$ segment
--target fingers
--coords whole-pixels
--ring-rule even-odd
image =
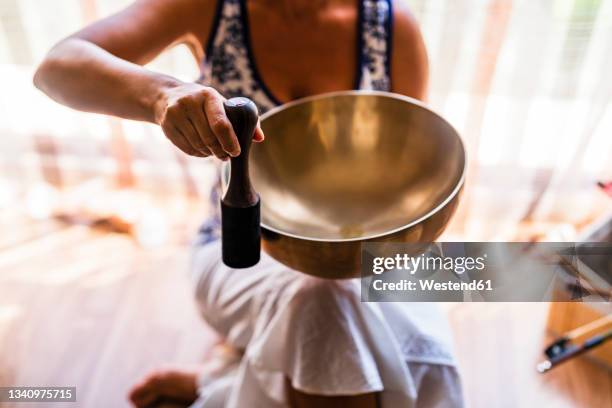
[[[213,155],[222,160],[226,160],[230,157],[237,157],[240,153],[240,146],[232,125],[225,114],[224,103],[225,99],[213,88],[203,87],[197,84],[183,84],[166,95],[166,108],[159,122],[166,136],[182,151],[192,156],[203,157]],[[252,138],[256,142],[261,142],[265,138],[259,122]]]
[[[175,145],[188,154],[200,157],[206,157],[213,153],[222,160],[228,156],[219,149],[213,149],[214,146],[209,145],[206,141],[205,136],[201,135],[197,125],[203,120],[203,113],[197,113],[199,109],[197,108],[200,104],[196,98],[190,97],[177,100],[175,105],[169,108],[166,115],[167,119],[166,123],[171,123],[170,128],[180,133],[182,137],[177,137]],[[207,134],[206,127],[200,125],[199,128]],[[172,138],[170,139],[175,142]]]
[[[186,121],[180,122],[179,129],[185,138],[192,146],[196,150],[202,152],[208,152],[208,155],[212,154],[222,160],[227,160],[229,156],[223,151],[218,143],[209,133],[209,131],[205,132],[205,137],[199,132],[194,124],[194,118],[188,117]],[[201,113],[199,117],[203,116]]]
[[[178,148],[185,153],[192,156],[201,157],[207,157],[211,155],[211,152],[208,150],[200,150],[195,148],[188,140],[183,134],[181,130],[172,123],[168,122],[168,123],[162,125],[162,129],[167,138]]]
[[[222,147],[218,140],[209,128],[203,108],[203,98],[198,98],[183,107],[185,113],[190,126],[182,125],[188,129],[182,129],[188,140],[199,149],[205,149],[217,157],[222,160],[228,159],[229,155]]]
[[[193,133],[191,135],[193,139],[192,144],[199,146],[200,150],[204,149],[210,153],[221,159],[227,159],[228,155],[221,147],[213,135],[212,135],[205,118],[201,104],[202,103],[192,103],[187,108],[188,119],[190,123],[190,129]]]
[[[219,143],[222,150],[234,158],[240,154],[240,146],[231,124],[225,113],[223,104],[224,98],[218,92],[210,87],[204,99],[204,109],[210,130],[216,138]]]
[[[255,142],[260,143],[258,142],[263,142],[265,138],[263,131],[260,126],[260,122],[258,120],[258,123],[254,133],[253,140]]]

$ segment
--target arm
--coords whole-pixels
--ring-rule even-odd
[[[428,62],[427,53],[423,39],[417,23],[413,16],[410,12],[406,3],[402,1],[393,1],[393,36],[391,70],[391,77],[392,91],[398,93],[422,100],[426,100],[428,80]]]
[[[239,154],[239,145],[223,109],[223,99],[220,94],[211,88],[192,83],[184,83],[175,78],[145,69],[141,65],[147,63],[169,46],[182,41],[188,41],[197,55],[202,56],[201,38],[205,38],[210,28],[215,0],[140,0],[119,13],[97,22],[61,41],[48,54],[39,67],[34,78],[35,85],[56,101],[79,110],[107,114],[129,119],[141,120],[159,124],[170,141],[187,154],[202,156],[213,154],[220,158]]]
[[[289,401],[291,408],[333,408],[337,407],[350,408],[377,408],[378,393],[371,393],[349,396],[324,396],[308,394],[293,388],[289,379],[285,380],[289,391]]]

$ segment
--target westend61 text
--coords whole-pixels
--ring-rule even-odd
[[[442,282],[438,282],[431,279],[419,279],[418,283],[415,281],[403,280],[395,282],[387,282],[379,279],[373,281],[373,289],[377,291],[414,291],[418,290],[427,291],[492,291],[493,289],[491,280],[474,280],[470,282],[458,282],[452,281]]]

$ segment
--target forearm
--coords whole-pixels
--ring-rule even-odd
[[[58,102],[79,110],[106,114],[129,119],[140,120],[157,123],[160,118],[156,118],[156,105],[165,91],[180,84],[180,81],[169,76],[153,72],[140,66],[116,57],[93,43],[80,39],[72,38],[64,41],[51,50],[35,74],[34,82],[37,87]]]

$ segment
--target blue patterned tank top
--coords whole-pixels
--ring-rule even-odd
[[[212,28],[205,51],[205,57],[202,63],[202,73],[201,82],[216,89],[225,97],[245,96],[250,98],[259,106],[260,114],[280,104],[263,82],[254,62],[250,39],[246,0],[218,0]],[[356,79],[353,89],[390,91],[390,75],[392,20],[392,0],[358,0],[358,40],[356,45],[358,57]]]

